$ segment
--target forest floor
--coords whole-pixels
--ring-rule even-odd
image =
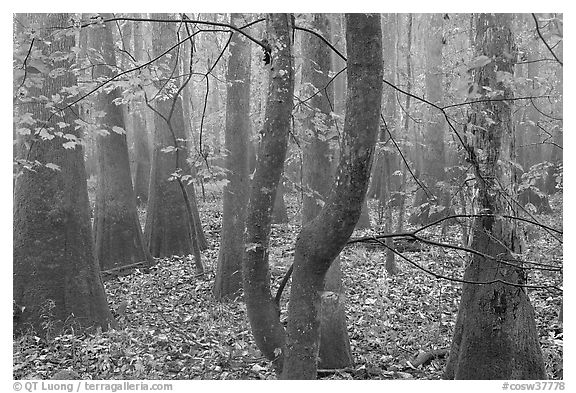
[[[196,277],[191,257],[162,258],[154,268],[107,280],[105,284],[108,300],[119,323],[118,329],[78,336],[69,332],[39,336],[32,333],[14,340],[13,353],[13,379],[48,379],[57,371],[72,369],[83,379],[275,379],[270,363],[263,358],[255,346],[242,302],[219,303],[211,296],[217,259],[221,216],[221,199],[212,193],[200,205],[205,233],[212,247],[202,253],[207,274]],[[356,243],[345,248],[341,256],[347,303],[347,321],[354,363],[350,368],[334,371],[321,371],[318,376],[323,379],[440,379],[447,359],[438,358],[416,368],[410,362],[418,353],[450,347],[461,292],[461,283],[436,278],[415,267],[414,263],[447,276],[462,277],[464,268],[463,252],[427,248],[421,251],[403,253],[412,263],[396,258],[400,273],[393,276],[386,274],[384,249]],[[557,294],[544,290],[531,290],[530,297],[535,309],[538,330],[549,378],[562,379],[563,336],[558,326],[558,314],[562,300]],[[299,203],[296,195],[289,195],[287,201],[291,224],[273,225],[270,259],[274,291],[292,262],[296,236],[299,230]],[[562,247],[537,230],[531,230],[527,259],[544,263],[562,264]],[[543,223],[556,228],[562,228],[562,196],[551,197],[554,214],[536,217]],[[531,284],[562,286],[562,275],[534,272],[529,275]],[[442,241],[460,244],[460,228],[451,226]],[[286,318],[286,299],[290,296],[288,287],[284,292],[281,320]],[[376,234],[377,230],[355,231],[354,236]]]

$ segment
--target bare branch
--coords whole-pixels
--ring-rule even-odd
[[[534,20],[537,32],[541,40],[547,48],[558,63],[562,66],[563,66],[563,62],[560,60],[544,38],[540,30],[539,24],[536,15],[533,13],[531,14]]]
[[[451,281],[476,285],[486,285],[499,283],[516,287],[523,288],[540,289],[544,289],[548,290],[553,289],[562,292],[564,291],[560,288],[553,285],[534,285],[514,283],[499,279],[482,282],[477,281],[473,281],[452,277],[446,276],[435,272],[420,265],[396,250],[392,247],[387,246],[385,243],[377,239],[374,240],[380,244],[405,260],[410,264],[419,269],[431,275],[437,279],[443,279]]]

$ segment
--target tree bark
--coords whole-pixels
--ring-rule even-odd
[[[221,242],[218,259],[218,263],[213,292],[216,299],[230,299],[234,300],[239,297],[242,286],[242,257],[244,250],[243,238],[246,218],[246,208],[248,201],[249,182],[248,163],[248,148],[250,132],[250,84],[251,48],[247,38],[239,34],[234,34],[230,43],[230,57],[228,63],[227,86],[226,121],[225,132],[226,164],[228,183],[224,188],[223,203],[223,214],[221,236]],[[237,26],[241,25],[244,19],[242,14],[231,14],[231,24]]]
[[[114,100],[120,97],[120,92],[116,89],[109,92],[99,91],[94,100],[94,110],[102,112],[104,116],[96,120],[102,128],[108,131],[108,135],[97,135],[97,187],[94,225],[95,253],[101,269],[105,270],[146,260],[151,266],[154,262],[143,241],[142,231],[137,214],[136,203],[131,180],[126,134],[114,130],[125,129],[124,118],[121,107],[115,104]],[[116,65],[111,25],[106,23],[106,26],[89,29],[88,45],[102,56],[107,65],[96,65],[91,72],[94,78],[109,78],[113,76],[112,67]]]
[[[288,134],[290,128],[294,86],[291,32],[292,24],[290,14],[267,14],[267,30],[271,53],[270,74],[265,119],[262,131],[255,172],[252,181],[246,222],[245,251],[243,262],[243,286],[247,312],[256,344],[265,356],[272,361],[276,372],[280,373],[282,369],[285,342],[284,329],[279,320],[279,312],[270,292],[270,275],[268,263],[268,249],[272,218],[272,211],[279,181],[281,176],[287,148]]]
[[[302,64],[303,97],[314,97],[308,101],[308,106],[302,109],[306,116],[303,120],[304,133],[303,162],[303,178],[304,186],[309,188],[314,195],[307,194],[304,198],[302,212],[302,225],[305,225],[316,217],[322,208],[316,195],[327,198],[332,184],[330,152],[328,135],[334,126],[330,113],[334,95],[333,89],[328,83],[330,79],[331,61],[329,48],[317,37],[306,33],[302,40],[303,66]],[[346,324],[345,305],[345,295],[342,286],[340,263],[334,262],[327,273],[327,281],[321,303],[322,317],[319,356],[319,366],[323,369],[335,369],[351,366],[352,358]],[[329,20],[327,14],[312,14],[311,26],[322,35],[327,37]],[[319,90],[320,94],[313,95]]]
[[[76,79],[71,70],[73,64],[68,57],[49,65],[50,69],[62,68],[63,73],[53,78],[47,72],[36,76],[44,78],[42,88],[31,86],[27,94],[32,100],[21,102],[22,113],[30,113],[41,128],[53,135],[52,139],[43,140],[38,135],[18,136],[18,143],[30,160],[42,163],[32,171],[24,169],[17,178],[14,191],[13,256],[13,293],[15,305],[22,311],[15,320],[14,332],[25,332],[30,325],[37,333],[45,331],[46,315],[57,325],[53,328],[74,326],[75,332],[99,326],[105,329],[114,323],[108,304],[93,251],[86,178],[82,145],[67,149],[62,146],[68,139],[52,134],[54,129],[80,138],[80,131],[74,128],[76,116],[70,111],[52,111],[41,101],[34,101],[40,96],[51,97],[62,93],[62,88],[76,86]],[[42,35],[47,29],[40,28],[33,47],[47,56],[59,53],[70,54],[74,45],[74,36],[47,37]],[[69,25],[69,14],[35,14],[31,16],[15,15],[25,23],[38,23],[41,27],[62,28]],[[73,100],[64,94],[63,101],[56,106],[63,107]],[[54,307],[46,313],[46,301],[53,301]],[[57,164],[61,170],[50,169],[43,164]],[[43,38],[51,40],[51,45],[44,44]]]
[[[339,164],[335,184],[323,209],[315,219],[303,227],[297,239],[294,263],[293,281],[288,312],[288,320],[285,362],[282,377],[286,379],[316,379],[319,344],[321,294],[323,290],[326,273],[352,233],[360,215],[367,188],[378,129],[382,95],[382,41],[380,15],[346,14],[346,36],[348,52],[348,91],[346,103],[346,116]]]
[[[464,284],[449,360],[445,372],[445,377],[449,379],[545,379],[546,375],[535,322],[534,311],[524,288],[507,284],[526,284],[526,275],[519,260],[515,262],[511,252],[518,252],[519,240],[514,226],[499,216],[476,218],[474,225],[471,248],[496,258],[505,259],[521,266],[504,265],[498,261],[474,255],[466,269],[464,279],[473,282],[504,281],[490,284]],[[500,101],[473,104],[469,122],[475,135],[474,155],[472,159],[478,186],[478,211],[494,215],[515,213],[508,211],[508,199],[504,196],[514,190],[513,172],[507,164],[513,149],[513,132],[510,102]],[[490,63],[474,70],[474,82],[483,96],[496,91],[503,92],[492,99],[512,98],[512,91],[496,79],[497,72],[512,72],[515,52],[509,14],[480,14],[474,16],[476,32],[474,47],[478,56],[483,55],[491,59]]]

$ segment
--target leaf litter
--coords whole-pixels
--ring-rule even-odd
[[[221,213],[220,202],[213,198],[202,204],[203,225],[211,247],[201,253],[208,272],[203,276],[196,276],[192,256],[161,258],[158,264],[146,271],[136,270],[133,274],[106,281],[105,286],[110,306],[119,324],[118,328],[93,334],[75,335],[70,330],[52,338],[30,334],[14,339],[13,352],[13,379],[48,379],[59,370],[72,369],[83,379],[175,379],[182,380],[205,379],[276,379],[270,363],[260,354],[253,340],[244,304],[240,302],[218,302],[211,295],[217,260]],[[346,293],[348,330],[354,362],[353,367],[336,371],[320,370],[319,379],[440,379],[447,359],[439,357],[415,368],[411,362],[418,354],[450,347],[461,291],[461,283],[437,279],[397,257],[400,274],[389,276],[384,268],[385,254],[383,249],[356,244],[345,248],[341,254],[344,285]],[[562,299],[546,291],[530,291],[549,378],[562,378],[562,354],[563,336],[556,319]],[[271,236],[270,256],[272,287],[274,293],[293,260],[295,240],[299,230],[296,197],[287,195],[291,224],[274,224]],[[463,276],[464,265],[458,251],[429,249],[405,254],[411,260],[436,272],[457,277]],[[532,241],[527,253],[528,258],[546,260],[552,258],[561,266],[563,249],[541,237]],[[562,286],[562,277],[538,271],[531,276],[531,281]],[[544,224],[561,223],[561,212],[550,216],[538,216]],[[453,226],[443,240],[458,244],[460,233]],[[289,294],[289,285],[283,294],[281,319],[286,319],[286,304]],[[366,230],[354,234],[358,236],[374,233]]]

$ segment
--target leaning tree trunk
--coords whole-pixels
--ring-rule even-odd
[[[245,224],[249,185],[248,158],[248,149],[250,130],[250,81],[251,49],[248,39],[242,35],[237,33],[232,36],[230,47],[230,57],[228,62],[225,140],[225,146],[227,153],[225,162],[228,175],[228,183],[224,188],[222,229],[217,271],[213,290],[214,296],[218,299],[235,299],[240,296],[240,291],[242,287],[242,259],[244,244],[243,239]],[[237,26],[241,25],[243,20],[242,14],[231,14],[231,24]]]
[[[290,128],[294,86],[291,32],[291,14],[267,14],[267,30],[271,51],[270,74],[265,119],[262,131],[256,167],[251,186],[246,222],[245,251],[243,262],[243,281],[244,295],[248,316],[256,343],[266,358],[272,361],[277,374],[281,373],[285,340],[284,329],[279,320],[279,312],[270,291],[270,275],[268,263],[269,238],[272,220],[272,211],[287,149],[288,133]]]
[[[491,258],[474,255],[465,271],[462,296],[449,359],[444,376],[449,379],[545,379],[546,375],[535,322],[534,310],[522,285],[526,283],[526,275],[521,262],[514,259],[512,252],[518,252],[519,239],[514,226],[500,215],[510,213],[508,199],[514,185],[513,172],[508,164],[511,159],[514,138],[511,117],[511,103],[502,100],[512,97],[512,91],[499,81],[496,73],[503,72],[513,73],[514,55],[515,51],[510,24],[510,16],[506,14],[481,14],[475,16],[476,37],[475,42],[476,54],[491,59],[490,63],[473,71],[475,84],[481,94],[496,100],[473,104],[469,123],[475,136],[475,146],[471,147],[470,159],[475,171],[478,190],[478,210],[490,216],[476,218],[473,230],[472,249],[491,256]]]
[[[55,77],[49,77],[48,72],[34,75],[44,80],[42,88],[30,86],[27,97],[33,100],[21,102],[21,113],[30,113],[42,131],[33,136],[20,135],[18,141],[30,162],[39,162],[33,170],[23,169],[16,180],[14,194],[14,219],[13,228],[14,252],[13,293],[15,306],[22,312],[15,316],[14,331],[24,331],[31,326],[39,333],[47,327],[43,323],[47,315],[58,325],[74,326],[75,330],[98,326],[105,329],[114,322],[109,309],[99,272],[93,253],[86,178],[83,153],[81,143],[65,149],[63,143],[72,141],[81,136],[74,121],[77,117],[71,109],[60,111],[55,108],[49,109],[42,100],[37,101],[33,98],[62,96],[62,88],[76,86],[76,79],[71,70],[70,55],[63,60],[61,54],[71,54],[75,39],[71,35],[53,36],[53,29],[69,26],[69,14],[37,14],[27,18],[22,15],[14,16],[25,22],[35,22],[48,29],[37,29],[39,35],[34,42],[34,50],[40,50],[46,56],[60,54],[54,64],[46,64],[48,68],[61,70]],[[57,103],[57,107],[63,108],[73,100],[64,94],[62,102]],[[45,31],[49,31],[51,44],[47,45],[41,38]],[[68,139],[53,134],[55,130],[62,132]],[[58,165],[60,170],[50,169],[46,164]],[[46,308],[48,301],[53,301],[54,309]]]
[[[380,15],[346,14],[346,36],[348,52],[348,88],[346,104],[346,114],[340,158],[335,184],[323,209],[315,219],[303,227],[296,242],[292,288],[289,303],[285,361],[282,377],[288,379],[316,379],[319,346],[321,293],[324,288],[325,274],[348,240],[360,215],[367,188],[378,129],[382,95],[382,41]]]
[[[155,94],[156,101],[151,106],[155,113],[154,120],[155,128],[154,150],[152,159],[149,198],[145,229],[145,238],[153,256],[158,257],[193,254],[197,273],[202,273],[204,269],[202,264],[197,232],[200,223],[195,220],[191,205],[194,195],[192,186],[187,185],[188,181],[183,176],[189,175],[189,169],[186,161],[185,132],[181,96],[168,91],[164,81],[158,81],[159,87],[163,87],[163,91]],[[176,39],[175,23],[164,23],[160,22],[155,25],[153,48],[154,55],[158,56],[171,46],[172,39]],[[173,53],[169,59],[165,55],[158,61],[167,61],[169,72],[165,75],[160,75],[161,78],[170,75],[176,68],[176,57]],[[167,87],[179,90],[179,83]],[[167,17],[161,14],[155,16],[158,20]]]
[[[331,110],[330,106],[333,101],[333,88],[329,85],[331,64],[330,49],[317,37],[307,33],[302,42],[303,65],[302,66],[303,96],[311,98],[303,109],[304,144],[303,151],[303,182],[314,194],[309,193],[304,197],[302,213],[302,225],[306,225],[316,217],[322,208],[317,195],[327,199],[332,182],[331,174],[330,149],[327,137],[333,126],[330,114]],[[327,274],[321,308],[322,309],[319,357],[319,367],[326,369],[344,368],[352,365],[352,357],[346,323],[345,306],[345,295],[342,285],[340,262],[333,263]],[[320,33],[327,38],[329,21],[326,14],[313,14],[311,24]]]
[[[94,223],[95,252],[102,271],[117,267],[142,262],[153,264],[153,260],[143,241],[142,231],[137,214],[136,203],[131,180],[127,142],[124,123],[124,118],[121,108],[113,102],[120,97],[120,92],[116,89],[109,92],[99,91],[94,99],[94,110],[102,112],[104,116],[98,119],[101,128],[108,131],[107,135],[97,135],[97,187]],[[99,53],[107,65],[95,65],[92,71],[93,78],[110,78],[114,76],[115,59],[113,38],[110,23],[100,27],[91,28],[88,33],[88,46]]]

